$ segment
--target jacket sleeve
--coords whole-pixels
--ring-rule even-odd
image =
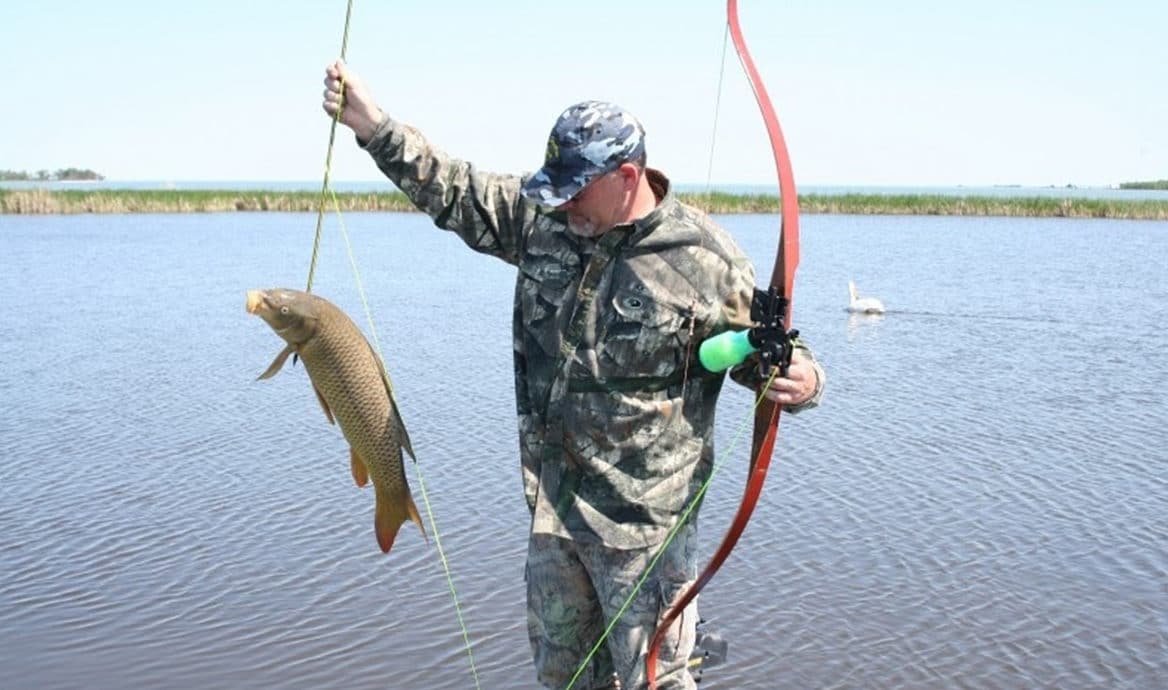
[[[380,170],[404,193],[419,210],[429,215],[438,227],[455,232],[471,249],[500,258],[512,264],[517,264],[526,230],[540,213],[537,207],[520,194],[522,177],[480,171],[468,162],[453,158],[435,147],[416,129],[385,116],[370,140],[358,142],[371,156]]]

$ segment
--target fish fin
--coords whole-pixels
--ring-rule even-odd
[[[335,419],[326,400],[314,383],[313,386],[313,390],[330,424],[336,424]]]
[[[391,549],[401,526],[406,519],[401,506],[395,505],[393,501],[383,500],[379,494],[376,499],[375,510],[375,532],[379,547],[383,553],[388,553]]]
[[[388,553],[392,547],[401,526],[408,519],[418,524],[428,543],[428,538],[419,513],[413,500],[407,489],[404,502],[385,500],[379,495],[376,500],[375,511],[375,531],[378,543],[383,553]]]
[[[379,547],[383,553],[388,553],[391,549],[395,540],[401,522],[394,523],[393,519],[387,516],[383,517],[383,512],[379,507],[375,514],[375,532]]]
[[[401,443],[402,447],[416,463],[416,458],[409,437],[394,396],[391,381],[382,361],[374,350],[373,355],[378,367],[390,401],[394,420],[400,433]]]
[[[363,459],[359,456],[354,448],[350,447],[350,455],[352,475],[358,487],[363,487],[367,485],[369,479],[367,467]]]
[[[257,380],[268,379],[275,375],[283,366],[288,356],[295,351],[295,346],[289,344],[279,353],[268,368],[261,375],[257,377]]]
[[[411,520],[419,526],[424,538],[428,542],[428,537],[423,522],[416,505],[411,496],[407,493],[407,503],[406,505],[408,514]]]
[[[416,457],[413,451],[409,437],[397,406],[396,401],[390,396],[391,406],[395,421],[400,432],[401,446],[416,463]]]

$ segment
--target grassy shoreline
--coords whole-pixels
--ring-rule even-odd
[[[287,192],[240,190],[34,190],[0,190],[0,214],[42,215],[92,213],[117,214],[138,213],[272,212],[316,212],[320,202],[320,192],[303,191]],[[812,214],[1003,216],[1168,220],[1168,201],[1157,200],[1087,199],[1080,198],[846,194],[842,195],[805,194],[799,197],[801,211]],[[778,213],[780,200],[774,195],[754,195],[682,193],[680,199],[715,214]],[[412,212],[417,211],[399,191],[373,193],[337,192],[336,201],[343,212]],[[327,201],[326,210],[335,210],[331,196]]]

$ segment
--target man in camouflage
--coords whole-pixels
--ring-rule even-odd
[[[724,377],[702,369],[695,356],[699,343],[725,330],[748,328],[755,278],[752,266],[727,233],[702,212],[678,202],[662,172],[646,167],[644,132],[638,120],[614,104],[589,101],[570,106],[558,119],[549,136],[543,168],[527,177],[484,172],[433,147],[417,130],[384,115],[358,77],[339,61],[326,69],[324,110],[334,116],[345,93],[341,122],[351,128],[383,173],[442,228],[455,232],[471,249],[503,259],[517,268],[513,324],[516,397],[525,498],[533,516],[526,569],[529,632],[539,680],[546,687],[564,689],[617,613],[712,469],[715,405]],[[696,576],[696,513],[665,547],[664,553],[574,687],[583,688],[643,688],[646,647],[668,605]],[[794,412],[818,404],[825,376],[808,349],[798,345],[787,378],[775,377],[765,395]],[[659,688],[695,688],[685,664],[695,644],[696,603],[674,625],[661,651]],[[760,383],[757,368],[747,363],[732,375],[749,386]]]

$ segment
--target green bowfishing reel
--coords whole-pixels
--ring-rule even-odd
[[[755,288],[751,305],[751,318],[758,325],[742,331],[729,331],[703,341],[699,349],[699,359],[703,367],[712,372],[719,372],[743,362],[751,354],[758,352],[760,370],[765,374],[774,366],[778,366],[781,376],[787,376],[798,331],[794,329],[787,330],[784,321],[789,302],[788,298],[779,294],[777,287],[772,286],[766,291]]]

